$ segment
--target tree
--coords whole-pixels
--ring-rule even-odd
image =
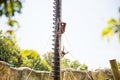
[[[117,19],[119,20],[117,20],[113,18],[107,21],[109,22],[106,24],[108,24],[107,28],[106,28],[102,31],[102,35],[103,39],[105,36],[108,40],[109,41],[111,37],[115,35],[115,34],[118,35],[118,40],[120,43],[120,18]],[[120,12],[120,7],[119,9],[119,14]]]
[[[0,0],[0,17],[4,16],[8,19],[7,23],[9,26],[7,27],[11,27],[11,29],[6,31],[6,33],[13,32],[14,32],[19,28],[20,28],[19,22],[17,20],[13,19],[16,13],[20,13],[19,14],[21,13],[22,5],[22,0]],[[13,34],[12,37],[16,38],[15,33],[13,37]],[[15,25],[16,27],[14,31],[14,29]]]
[[[87,70],[88,69],[87,65],[83,64],[80,64],[78,60],[71,61],[70,59],[66,58],[65,57],[62,61],[62,69],[69,68],[71,68],[77,70]]]
[[[102,35],[103,39],[105,37],[107,37],[108,40],[115,34],[119,35],[118,36],[118,40],[120,43],[120,17],[118,20],[112,19],[111,18],[108,22],[108,27],[103,30]]]
[[[80,70],[88,70],[88,66],[85,64],[83,64],[76,69]]]
[[[71,61],[69,60],[71,59],[65,58],[61,61],[62,66],[61,64],[62,68],[62,69],[69,68],[70,68]]]
[[[51,67],[45,60],[41,59],[37,65],[35,67],[36,70],[47,71],[51,71],[53,69]]]
[[[73,60],[75,61],[71,61],[70,67],[76,69],[81,65],[78,60]]]
[[[0,16],[5,15],[7,17],[11,17],[15,15],[15,12],[20,13],[21,13],[21,11],[22,5],[21,0],[0,0]]]
[[[41,70],[50,71],[51,69],[51,68],[47,63],[47,62],[41,59],[39,55],[39,53],[34,50],[23,50],[22,52],[22,56],[23,62],[22,66],[28,67],[36,70]]]
[[[13,64],[18,67],[22,64],[22,59],[20,54],[21,50],[16,43],[12,40],[11,40],[9,36],[4,36],[2,33],[2,31],[0,31],[0,60]]]
[[[102,37],[105,38],[106,37],[108,41],[112,38],[110,37],[112,37],[116,34],[118,36],[118,40],[120,43],[120,18],[116,19],[113,18],[107,21],[109,22],[107,23],[108,25],[102,32]],[[118,67],[120,70],[120,62],[118,62]],[[120,7],[119,9],[119,14],[120,12]]]
[[[22,50],[21,54],[22,56],[23,62],[22,66],[24,66],[28,67],[33,68],[35,64],[39,59],[39,55],[38,52],[37,52],[33,50]]]
[[[23,66],[32,68],[42,70],[50,70],[50,68],[48,64],[43,60],[42,61],[38,53],[39,52],[37,52],[33,50],[21,50],[16,43],[17,43],[16,37],[15,34],[14,34],[17,29],[20,28],[19,22],[18,21],[14,19],[14,17],[16,14],[16,13],[20,14],[21,13],[22,5],[22,1],[24,0],[0,0],[0,15],[1,17],[4,16],[9,20],[7,21],[8,27],[12,28],[10,30],[6,30],[6,31],[4,35],[6,36],[1,36],[1,33],[0,36],[0,44],[3,46],[0,46],[0,59],[7,62],[11,63],[17,66]],[[22,62],[24,63],[21,63]]]
[[[16,24],[18,28],[20,27],[19,22],[17,20],[13,19],[12,19],[15,15],[17,13],[21,14],[19,13],[21,13],[22,5],[22,0],[0,0],[0,16],[3,17],[1,16],[6,16],[7,19],[8,17],[8,22],[7,22],[9,26],[14,27],[15,25]]]
[[[43,60],[44,60],[51,66],[52,66],[52,62],[53,54],[52,52],[48,52],[42,55],[43,56]]]
[[[64,69],[66,68],[70,68],[78,70],[87,70],[88,69],[87,65],[83,64],[80,64],[78,60],[71,61],[71,60],[67,58],[63,58],[61,61],[61,68]],[[43,55],[43,60],[45,60],[51,67],[52,65],[53,53],[52,52],[48,52]]]

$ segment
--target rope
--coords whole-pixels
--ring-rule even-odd
[[[77,79],[74,75],[72,71],[70,71],[74,79],[74,80],[78,80]]]
[[[47,46],[50,39],[50,35],[44,47],[42,52],[46,49],[46,45]],[[39,63],[39,58],[36,63],[34,65],[32,69],[34,69],[37,64]],[[26,79],[27,80],[28,80],[32,72],[32,70],[31,70]]]
[[[70,47],[71,50],[72,48],[72,47],[70,42],[65,33],[64,32],[65,36],[66,41],[67,39],[68,44]],[[76,59],[69,51],[69,53],[74,60],[76,60]]]
[[[50,35],[44,47],[41,52],[43,53],[45,50],[46,48],[47,50],[47,46],[49,42],[50,40],[51,42],[50,38],[51,40],[51,35]]]
[[[31,74],[33,70],[32,69],[34,69],[37,64],[38,64],[39,60],[39,58],[37,61],[31,70],[26,79],[27,80],[29,79],[29,77]]]
[[[63,34],[65,34],[65,38],[67,41],[70,48],[71,50],[72,48],[72,46],[70,42],[65,33]],[[77,60],[69,51],[69,53],[73,59],[78,61],[80,60]]]
[[[65,38],[67,41],[71,49],[72,49],[71,44],[65,33],[63,34],[65,34]],[[72,71],[70,69],[70,72],[72,75],[74,79],[74,80],[78,80],[77,79],[74,75]],[[74,60],[77,60],[70,52],[69,53]],[[67,67],[70,68],[70,66]],[[66,76],[65,73],[64,76]],[[63,43],[63,42],[62,41],[62,43]],[[63,78],[63,80],[64,80],[64,79]]]
[[[74,80],[78,80],[77,79],[74,75],[72,71],[70,70],[71,75],[73,76]],[[66,39],[70,46],[72,45],[70,43],[66,36],[65,34]],[[64,46],[64,44],[62,39],[61,41],[63,44],[64,49],[66,49]],[[70,53],[70,54],[75,60],[75,57]],[[66,73],[64,75],[65,79],[66,77],[65,78],[66,74]],[[70,66],[67,67],[70,68]],[[63,80],[65,80],[64,77]],[[66,72],[68,71],[64,71]]]
[[[65,37],[70,47],[71,47],[71,44],[66,35],[65,36]],[[46,49],[46,45],[47,46],[50,39],[50,36],[46,43],[45,47],[42,49],[45,50]],[[69,72],[72,74],[72,75],[74,79],[74,80],[78,80],[77,79],[74,75],[72,71]],[[32,72],[32,70],[31,70],[26,79],[27,80],[28,80]],[[38,64],[39,60],[37,60],[37,61],[32,69],[34,69],[37,64]],[[70,54],[73,58],[75,60],[77,59],[70,53]],[[49,72],[49,76],[48,80],[50,80],[50,74]],[[71,67],[69,66],[68,66],[69,68]],[[64,34],[65,34],[65,33],[64,32]],[[62,42],[63,44],[63,41]]]
[[[72,71],[70,70],[71,75],[73,76],[74,80],[78,80],[77,79],[74,75]],[[67,72],[66,70],[64,73]],[[69,66],[68,66],[69,68],[71,67]],[[63,75],[66,76],[66,74]],[[64,77],[63,80],[65,80]],[[66,78],[66,77],[65,76],[65,78]]]

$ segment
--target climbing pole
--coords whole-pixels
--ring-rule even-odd
[[[53,5],[54,5],[53,8],[54,8],[53,13],[54,11],[53,18],[54,16],[53,20],[54,22],[53,23],[54,27],[53,25],[54,31],[53,30],[54,34],[53,37],[54,37],[53,41],[54,43],[53,44],[54,46],[53,51],[54,49],[53,63],[53,79],[56,80],[61,80],[61,67],[60,69],[61,63],[61,57],[60,59],[61,55],[60,57],[61,49],[61,34],[57,34],[57,33],[59,30],[59,28],[61,20],[61,0],[54,0]]]

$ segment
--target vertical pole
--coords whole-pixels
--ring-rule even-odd
[[[53,79],[56,80],[61,80],[61,35],[57,34],[57,32],[58,32],[61,20],[61,0],[54,0],[54,4],[53,2],[54,6],[53,5],[54,11],[53,9],[54,15],[53,13],[54,19],[53,17],[54,23],[53,21],[54,27],[53,26],[54,30],[54,32],[53,30],[54,34],[53,36],[54,36],[53,42],[54,40],[54,51],[53,64]]]
[[[117,63],[115,59],[111,60],[110,61],[110,62],[112,70],[114,76],[114,80],[120,80],[120,74],[118,68]]]

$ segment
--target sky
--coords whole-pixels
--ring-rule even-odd
[[[101,35],[102,31],[107,25],[107,21],[112,18],[118,19],[119,16],[120,18],[120,14],[118,12],[118,7],[120,7],[120,0],[62,0],[62,21],[67,23],[66,30],[64,34],[62,36],[62,47],[64,46],[66,51],[69,51],[69,54],[65,55],[65,58],[69,58],[72,60],[79,60],[80,63],[88,65],[89,69],[93,69],[110,67],[109,60],[114,59],[115,59],[120,62],[120,43],[118,43],[117,36],[113,37],[110,42],[108,42],[104,39],[102,39]],[[18,43],[21,48],[26,49],[33,49],[39,52],[41,56],[45,53],[51,51],[52,51],[53,46],[52,45],[53,41],[52,43],[53,36],[52,38],[53,32],[52,34],[53,28],[53,4],[53,0],[25,0],[23,4],[22,14],[15,16],[15,19],[17,19],[21,25],[21,27],[16,33],[18,39]]]

